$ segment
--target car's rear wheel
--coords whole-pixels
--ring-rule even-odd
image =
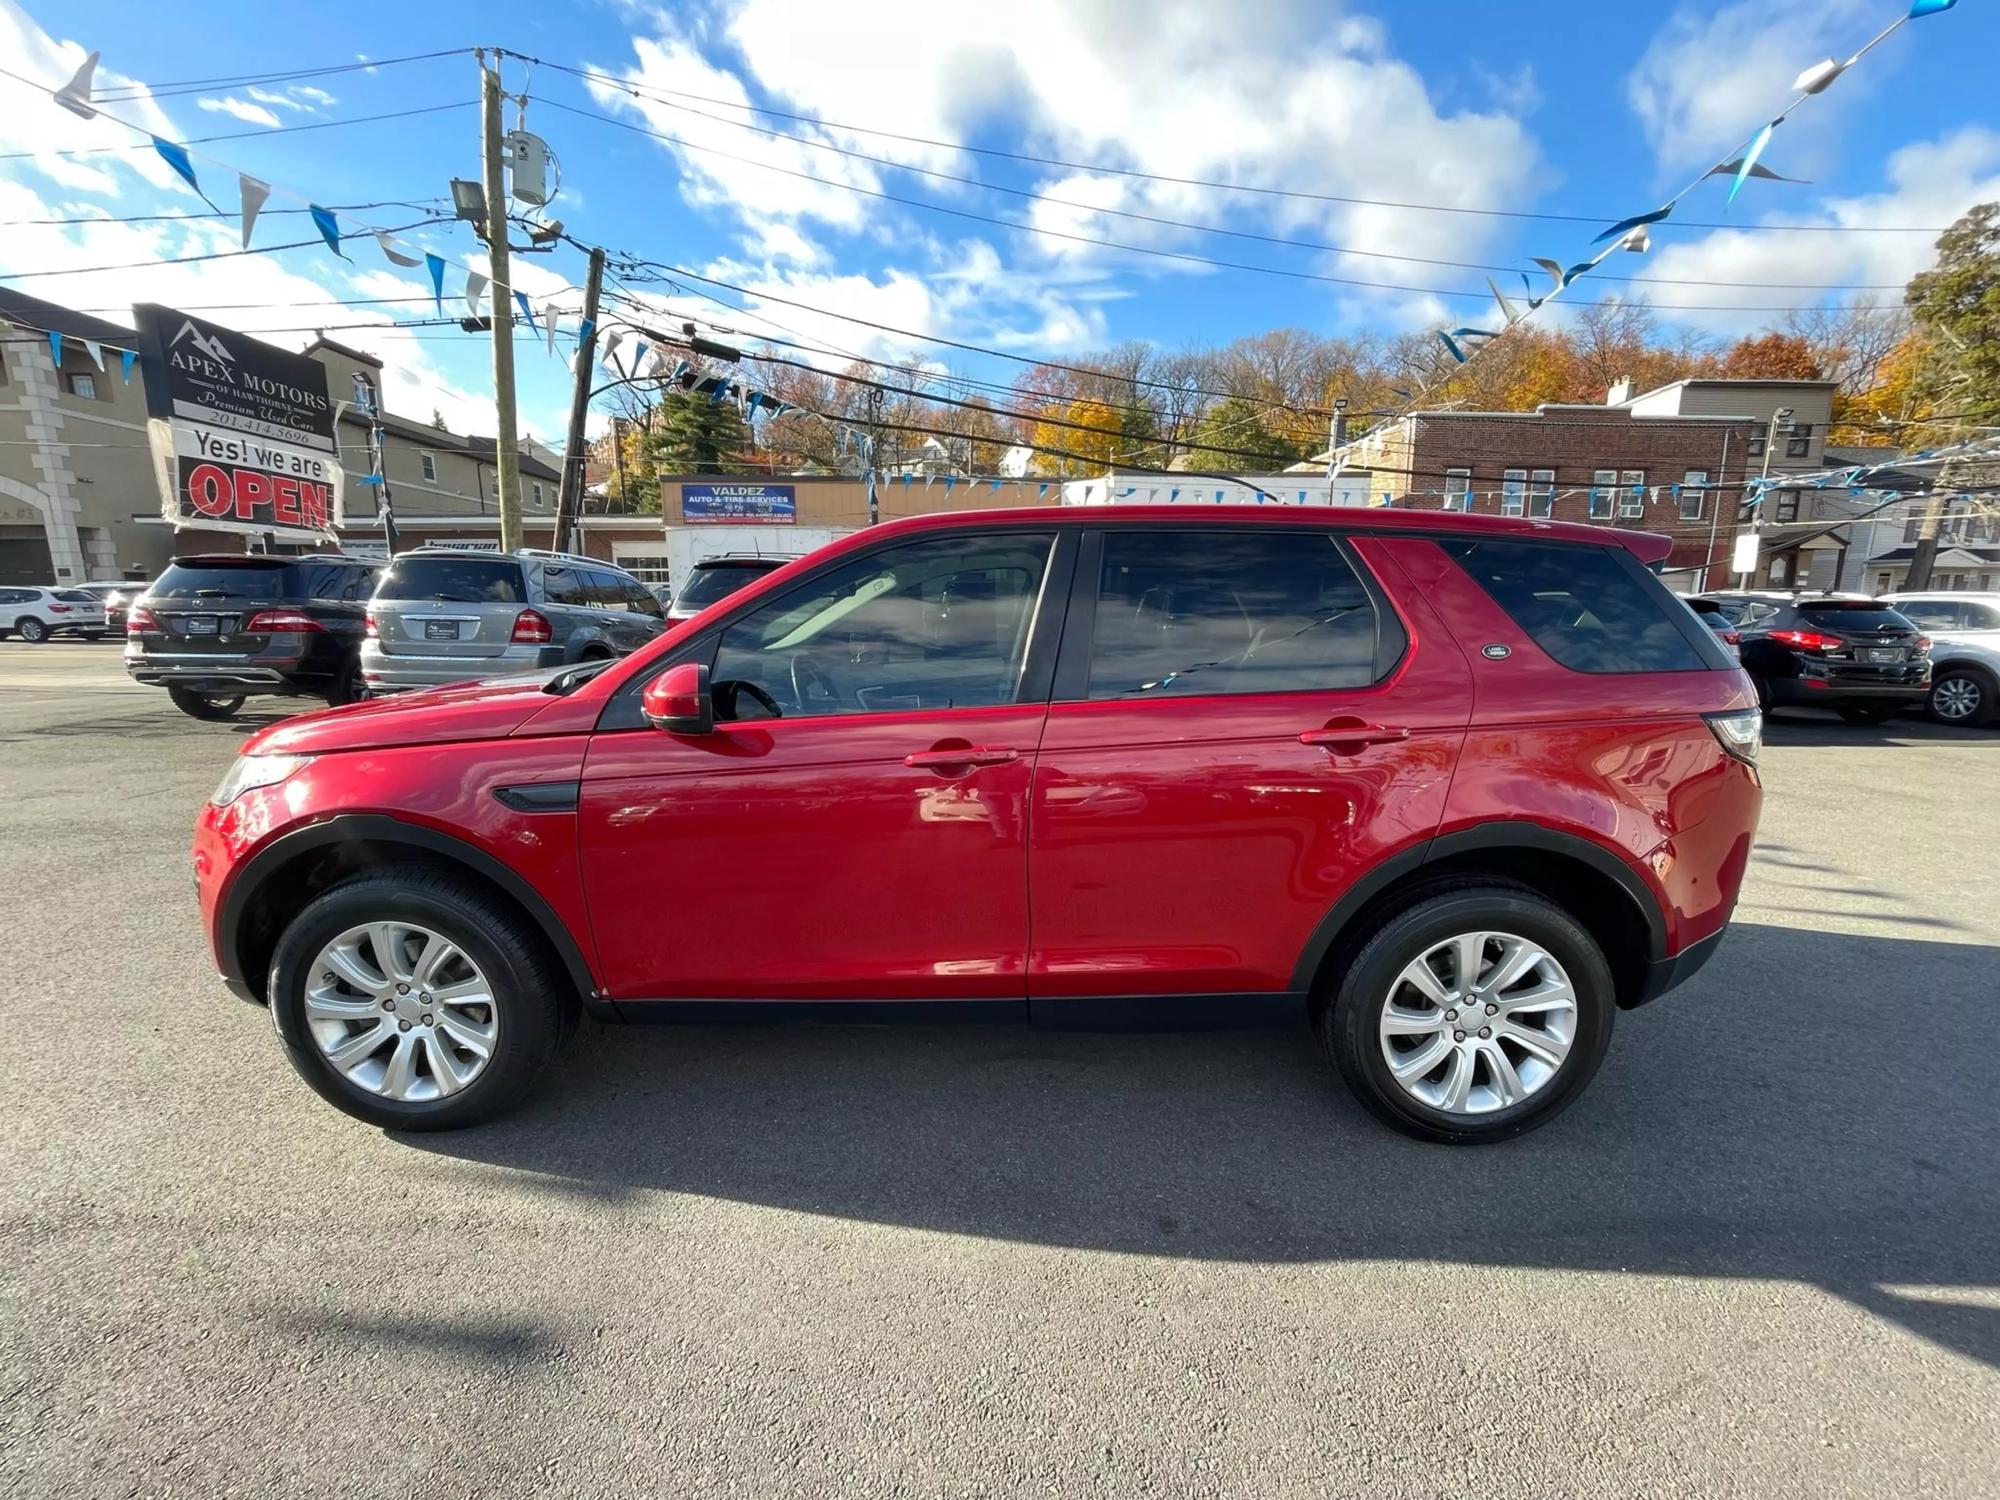
[[[215,696],[177,685],[169,685],[167,690],[171,703],[184,713],[201,720],[226,720],[233,716],[240,708],[245,700],[243,696]]]
[[[1862,725],[1877,725],[1885,723],[1899,711],[1902,705],[1898,704],[1879,705],[1875,703],[1840,707],[1837,711],[1840,718],[1845,722]]]
[[[283,933],[274,955],[268,991],[275,1021],[293,1066],[322,1097],[350,1115],[386,1129],[437,1130],[473,1125],[504,1112],[522,1099],[543,1073],[564,1033],[566,1009],[574,1004],[564,979],[536,935],[522,930],[520,918],[477,887],[446,872],[367,875],[331,890],[310,904]]]
[[[1934,678],[1926,705],[1928,714],[1939,723],[1959,726],[1981,724],[1992,716],[1995,701],[1994,680],[1973,668],[1949,667],[1939,671]]]
[[[345,665],[329,687],[327,696],[330,706],[342,706],[363,700],[369,695],[358,656]]]
[[[1614,984],[1599,945],[1583,927],[1554,903],[1523,887],[1478,882],[1443,886],[1390,913],[1358,952],[1321,1017],[1322,1040],[1333,1062],[1364,1106],[1385,1122],[1419,1139],[1452,1144],[1476,1144],[1510,1138],[1542,1125],[1574,1101],[1595,1073],[1608,1046],[1615,1009]]]
[[[50,638],[51,632],[47,624],[38,618],[24,617],[16,624],[16,629],[22,640],[32,644],[42,644]]]

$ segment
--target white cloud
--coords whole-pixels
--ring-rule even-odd
[[[197,100],[198,107],[205,111],[223,113],[246,122],[275,128],[280,125],[280,119],[272,110],[259,104],[229,96],[220,98],[204,97]]]
[[[288,92],[303,103],[306,108],[325,108],[337,103],[336,97],[324,90],[312,85],[292,85]],[[372,73],[378,71],[372,68],[365,71]]]
[[[128,172],[155,186],[193,197],[151,149],[134,149],[134,132],[102,114],[88,122],[61,108],[48,96],[13,86],[0,116],[0,154],[23,153],[29,166],[54,183],[75,191],[109,193],[117,191]],[[85,59],[87,48],[73,40],[57,41],[41,29],[13,0],[0,0],[0,53],[11,70],[42,81],[52,88],[65,84]],[[123,120],[158,134],[173,136],[171,124],[141,84],[100,67],[94,77],[98,90],[141,88],[141,92],[109,109]]]
[[[314,113],[337,102],[336,97],[319,88],[307,85],[290,85],[281,91],[254,86],[246,89],[250,99],[262,104],[295,112]]]
[[[1713,11],[1680,8],[1657,33],[1626,81],[1627,96],[1663,169],[1694,170],[1738,146],[1791,97],[1790,86],[1799,71],[1824,56],[1847,57],[1879,25],[1883,7],[1872,0],[1743,0]],[[1879,52],[1788,121],[1773,149],[1781,170],[1803,174],[1817,169],[1841,113],[1862,99],[1887,58]]]
[[[1881,285],[1892,289],[1868,294],[1887,305],[1899,302],[1902,284],[1935,261],[1935,233],[1780,233],[1721,230],[1656,251],[1636,273],[1650,277],[1741,282]],[[1857,232],[1897,226],[1946,226],[1974,204],[2000,198],[2000,132],[1975,126],[1897,150],[1886,163],[1887,187],[1881,193],[1827,198],[1810,214],[1769,217],[1763,222],[1830,225]],[[1664,312],[1694,304],[1750,309],[1844,299],[1841,293],[1786,292],[1753,286],[1693,286],[1670,288],[1635,284],[1629,290]],[[1725,310],[1673,313],[1679,319],[1716,333],[1738,333],[1771,323],[1775,313]]]

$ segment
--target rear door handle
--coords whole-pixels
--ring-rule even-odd
[[[1334,721],[1319,729],[1305,731],[1299,735],[1300,744],[1320,747],[1337,752],[1347,747],[1361,748],[1370,745],[1403,741],[1409,738],[1410,731],[1406,727],[1378,725],[1357,720],[1344,722]]]
[[[909,754],[904,757],[904,764],[911,768],[933,769],[945,767],[966,766],[972,767],[1007,763],[1019,759],[1019,752],[1011,748],[962,746],[938,748]]]

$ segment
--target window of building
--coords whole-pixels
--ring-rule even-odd
[[[1555,492],[1555,473],[1553,469],[1540,468],[1532,470],[1529,500],[1529,512],[1533,517],[1551,517]]]
[[[671,583],[670,560],[665,554],[638,554],[619,552],[615,559],[618,565],[643,583],[665,585]]]
[[[97,399],[97,390],[94,375],[86,372],[70,373],[64,380],[70,393],[84,399]]]
[[[1444,506],[1445,510],[1470,510],[1470,470],[1465,468],[1453,468],[1446,471]]]
[[[1752,458],[1760,458],[1764,456],[1766,449],[1766,434],[1762,430],[1750,435],[1748,442],[1748,456]]]
[[[1370,597],[1331,535],[1321,533],[1295,538],[1267,534],[1201,531],[1164,533],[1118,532],[1105,536],[1087,694],[1093,699],[1213,695],[1359,688],[1376,679],[1378,626]],[[1399,640],[1385,654],[1400,654]]]
[[[1023,670],[1035,604],[1053,542],[1052,533],[1011,533],[910,542],[842,563],[755,608],[723,631],[711,671],[719,717],[788,717],[972,708],[1014,702]]]
[[[422,476],[425,482],[435,483],[438,477],[435,454],[425,452],[420,455]]]
[[[1878,572],[1876,579],[1876,593],[1887,592],[1892,586],[1892,574],[1885,572]]]
[[[1787,523],[1794,522],[1798,519],[1800,496],[1797,490],[1780,489],[1777,493],[1775,504],[1775,518],[1778,523]]]
[[[1813,430],[1812,424],[1794,422],[1786,441],[1786,456],[1801,458],[1808,456]]]
[[[1781,554],[1772,558],[1769,568],[1769,582],[1775,586],[1783,586],[1790,582],[1792,571],[1792,559],[1789,555]]]
[[[1505,515],[1518,516],[1525,513],[1527,488],[1527,470],[1518,468],[1504,469],[1501,497],[1501,513]]]
[[[544,494],[543,485],[539,482],[534,482],[531,486],[532,506],[538,509],[543,508],[544,502]]]
[[[1620,479],[1619,514],[1621,518],[1637,518],[1644,516],[1644,503],[1645,470],[1623,470]]]
[[[1599,469],[1594,471],[1589,500],[1589,516],[1594,519],[1609,518],[1613,513],[1613,495],[1618,482],[1618,471],[1614,469]]]
[[[1705,491],[1710,477],[1707,470],[1687,470],[1684,474],[1679,497],[1679,515],[1682,520],[1698,520],[1702,518],[1705,502]]]
[[[1902,541],[1906,544],[1914,544],[1919,538],[1921,523],[1921,518],[1913,514],[1906,519]]]

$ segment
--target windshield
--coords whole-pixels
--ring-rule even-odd
[[[1836,631],[1878,632],[1884,630],[1913,630],[1911,623],[1893,607],[1871,601],[1842,601],[1828,604],[1801,604],[1798,613],[1811,624]]]
[[[407,555],[395,559],[375,593],[376,600],[443,600],[449,602],[518,604],[526,602],[520,565],[514,561],[471,556]]]
[[[736,592],[781,565],[776,562],[763,563],[734,563],[697,566],[675,600],[674,609],[683,612],[697,611]]]
[[[153,598],[165,600],[201,597],[226,597],[272,599],[286,597],[287,566],[284,562],[259,562],[241,564],[206,563],[173,563],[148,591]]]

